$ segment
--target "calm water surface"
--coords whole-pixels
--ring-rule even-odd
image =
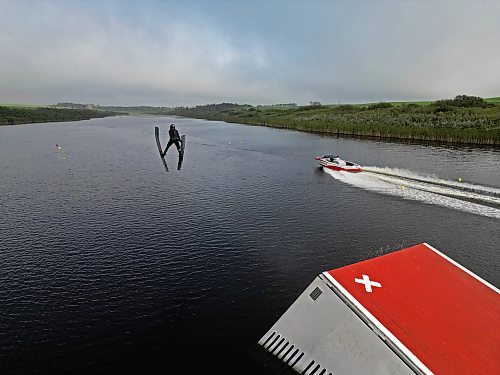
[[[127,371],[169,373],[174,366],[189,374],[197,370],[215,370],[219,373],[272,373],[269,364],[256,355],[255,344],[318,273],[426,241],[498,287],[499,205],[457,200],[447,194],[435,194],[409,187],[404,192],[415,190],[415,196],[398,192],[399,181],[388,188],[383,182],[361,176],[352,182],[317,169],[313,156],[332,152],[363,165],[377,167],[394,172],[454,181],[460,176],[464,182],[490,190],[493,198],[500,187],[500,153],[499,149],[406,144],[335,138],[267,128],[197,120],[150,117],[120,117],[77,122],[0,127],[0,373],[50,373],[62,371],[74,373]],[[175,122],[181,134],[187,134],[186,154],[181,172],[176,169],[176,148],[170,150],[166,159],[171,172],[164,172],[154,141],[154,126],[159,126],[165,135],[170,123]]]

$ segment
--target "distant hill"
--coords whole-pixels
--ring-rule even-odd
[[[57,108],[80,109],[89,109],[96,110],[117,112],[121,113],[136,114],[168,114],[171,108],[164,107],[142,106],[104,106],[93,104],[85,104],[65,102],[62,102],[52,106],[52,107]]]

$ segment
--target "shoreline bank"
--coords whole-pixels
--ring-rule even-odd
[[[370,132],[343,131],[338,128],[326,129],[308,129],[297,126],[291,126],[275,124],[242,122],[238,121],[220,120],[214,120],[217,121],[224,121],[230,123],[238,123],[244,125],[269,127],[288,130],[292,130],[329,136],[335,136],[343,138],[353,138],[379,140],[388,141],[388,140],[399,141],[412,141],[425,143],[429,142],[436,143],[444,143],[462,145],[485,146],[489,146],[500,147],[500,140],[476,139],[463,139],[458,136],[455,137],[451,136],[438,137],[440,136],[428,136],[416,134],[404,136],[384,133],[375,131]]]
[[[455,99],[434,102],[429,104],[418,104],[412,103],[402,104],[380,103],[364,105],[330,105],[302,106],[290,105],[286,107],[280,106],[256,106],[226,103],[192,107],[179,107],[172,110],[169,114],[185,117],[278,128],[343,137],[362,137],[374,139],[391,139],[458,144],[500,146],[500,106],[475,97],[459,96]]]
[[[86,109],[66,109],[42,107],[37,107],[33,108],[25,107],[0,106],[0,126],[4,126],[30,124],[57,122],[64,122],[88,120],[95,118],[101,118],[119,115],[128,115],[125,113],[119,113],[115,112]]]

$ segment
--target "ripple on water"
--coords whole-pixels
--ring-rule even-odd
[[[256,374],[264,368],[246,355],[248,350],[319,272],[427,241],[492,283],[498,285],[498,219],[386,195],[343,182],[317,170],[313,157],[334,150],[360,163],[422,172],[437,159],[447,165],[447,175],[459,174],[470,183],[500,187],[494,178],[459,162],[464,153],[486,166],[500,165],[499,152],[486,150],[453,150],[445,154],[438,148],[330,138],[272,129],[193,120],[152,117],[125,117],[66,124],[48,124],[0,128],[0,265],[0,372],[93,372],[97,370],[144,369],[145,363],[161,367],[166,353],[182,362],[188,352],[207,368],[219,368],[218,357],[223,348],[228,358],[224,366],[231,373],[243,367]],[[175,155],[166,155],[172,172],[165,173],[158,156],[152,130],[155,124],[165,129],[173,121],[190,138],[182,171],[175,171]],[[52,148],[55,143],[63,144],[65,160]],[[431,171],[446,178],[442,170]]]

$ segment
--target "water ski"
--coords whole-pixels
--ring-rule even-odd
[[[185,144],[186,139],[186,135],[182,135],[181,137],[179,154],[178,165],[178,170],[181,170],[184,154]]]
[[[156,142],[158,149],[159,152],[162,159],[164,157],[160,140],[159,135],[159,128],[157,127],[155,127],[155,134]]]
[[[186,136],[187,135],[182,135],[181,138],[180,154],[183,158],[185,148]]]
[[[165,168],[166,172],[169,172],[168,166],[165,160],[160,140],[159,133],[159,128],[157,127],[155,127],[155,134],[156,142],[161,159]]]

